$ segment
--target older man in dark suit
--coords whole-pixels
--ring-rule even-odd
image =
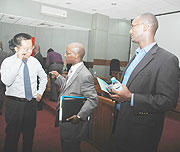
[[[139,48],[137,48],[135,55],[127,66],[121,80],[123,88],[120,92],[113,90],[115,94],[110,96],[116,100],[115,117],[113,131],[114,142],[113,143],[114,152],[157,152],[157,150],[160,139],[162,133],[165,114],[165,112],[171,110],[175,108],[178,100],[179,92],[179,63],[177,57],[163,49],[159,47],[155,41],[154,37],[158,26],[158,22],[155,16],[149,13],[145,13],[137,17],[133,20],[130,32],[132,41],[139,44]]]
[[[35,45],[34,50],[33,48],[34,57],[39,61],[41,65],[44,70],[46,69],[45,62],[40,52],[40,46],[39,45]],[[43,108],[43,99],[42,99],[38,102],[37,103],[37,110],[42,110]],[[39,76],[37,79],[37,83],[38,83],[37,87],[39,87]]]
[[[33,50],[34,56],[41,64],[44,70],[46,69],[45,62],[42,55],[40,51],[40,46],[39,45],[35,45],[34,49]]]

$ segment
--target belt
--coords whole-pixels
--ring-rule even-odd
[[[64,63],[58,62],[53,62],[49,65],[56,64],[62,64]]]
[[[13,100],[21,102],[31,102],[37,100],[34,98],[33,97],[30,101],[25,98],[21,98],[12,96],[7,96],[7,98]]]

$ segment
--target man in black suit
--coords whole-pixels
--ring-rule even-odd
[[[35,45],[34,50],[33,48],[34,57],[39,61],[41,65],[44,70],[46,69],[44,60],[40,52],[40,46],[39,45]],[[37,109],[38,111],[43,109],[43,101],[41,97],[41,99],[38,103],[37,101]],[[38,83],[37,87],[39,87],[39,76],[37,79],[37,83]]]
[[[5,85],[2,83],[1,78],[1,72],[0,74],[0,115],[2,115],[2,109],[4,100],[5,90]],[[2,41],[0,41],[0,68],[3,61],[6,57],[10,56],[11,54],[4,51],[3,50]]]
[[[116,100],[115,116],[114,119],[113,134],[114,140],[113,144],[114,152],[157,152],[157,150],[160,139],[162,133],[165,114],[166,112],[175,108],[178,100],[179,92],[179,63],[177,57],[163,49],[159,47],[155,41],[154,37],[157,29],[158,29],[158,22],[155,16],[149,13],[145,13],[137,17],[133,20],[132,25],[130,31],[132,41],[139,44],[139,47],[136,51],[136,55],[132,58],[130,62],[127,66],[122,76],[122,81],[121,79],[123,89],[119,92],[112,90],[115,94],[110,96]]]
[[[40,52],[40,46],[39,45],[35,45],[34,49],[33,50],[34,56],[41,64],[44,70],[46,69],[45,62]]]

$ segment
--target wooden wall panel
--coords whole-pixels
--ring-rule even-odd
[[[93,115],[93,132],[92,139],[93,143],[94,143],[98,146],[102,148],[103,146],[104,148],[106,144],[108,144],[111,132],[113,119],[113,116],[114,102],[110,99],[104,97],[98,96],[98,106],[94,112]]]
[[[98,59],[94,59],[93,64],[94,65],[99,65],[106,66],[110,66],[110,61],[112,60]],[[125,67],[128,63],[127,61],[120,61],[120,65],[121,67]]]

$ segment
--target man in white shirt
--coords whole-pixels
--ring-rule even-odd
[[[5,93],[7,97],[6,104],[6,110],[5,117],[7,125],[6,128],[6,137],[4,147],[4,152],[17,152],[18,143],[21,131],[23,135],[23,139],[22,152],[32,152],[32,148],[34,135],[34,130],[36,126],[36,101],[40,101],[41,98],[46,87],[47,81],[47,76],[41,65],[38,60],[31,56],[32,50],[33,50],[31,36],[25,33],[21,33],[14,36],[13,41],[15,48],[16,53],[12,56],[5,59],[2,64],[1,69],[1,78],[2,82],[6,85],[6,91]],[[40,79],[39,89],[37,91],[37,75]]]

